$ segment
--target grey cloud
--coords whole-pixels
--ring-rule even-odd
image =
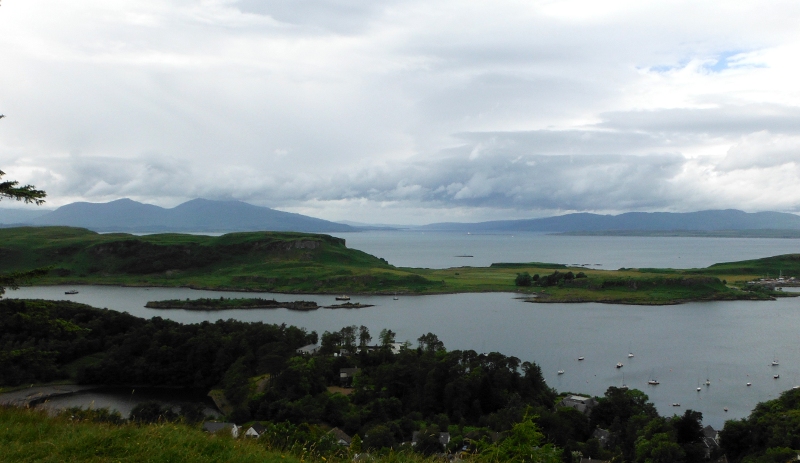
[[[652,133],[666,133],[689,134],[705,133],[712,135],[731,135],[736,136],[765,130],[774,133],[800,134],[800,108],[793,106],[784,106],[772,104],[750,104],[746,105],[723,105],[714,108],[692,109],[686,108],[649,111],[609,112],[601,115],[604,120],[598,127],[616,130],[637,131]]]
[[[729,171],[776,167],[791,163],[800,164],[800,136],[792,136],[774,135],[765,130],[744,137],[730,148],[723,160],[716,165],[716,169],[720,171]]]
[[[352,33],[361,32],[375,17],[380,15],[384,9],[397,2],[379,2],[352,0],[315,0],[307,1],[285,0],[240,0],[235,4],[242,12],[269,16],[280,22],[301,26],[306,26],[339,33]]]
[[[578,155],[593,154],[650,154],[648,153],[675,151],[676,142],[657,133],[637,132],[630,131],[620,132],[605,130],[575,130],[540,130],[520,132],[478,132],[457,134],[458,137],[477,147],[490,146],[494,152],[509,153],[550,154],[574,154]]]

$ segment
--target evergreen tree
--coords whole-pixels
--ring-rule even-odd
[[[34,204],[39,205],[43,204],[46,193],[40,190],[36,190],[34,186],[30,185],[18,186],[20,182],[14,181],[0,181],[0,196],[0,200],[7,198]],[[0,274],[0,298],[5,292],[6,287],[13,289],[17,289],[19,283],[23,282],[47,272],[43,270],[34,270],[26,272],[15,272],[4,274]],[[0,180],[5,174],[1,169],[0,171]]]

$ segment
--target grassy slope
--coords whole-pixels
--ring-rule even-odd
[[[43,412],[1,407],[0,412],[0,461],[15,462],[60,462],[71,461],[94,462],[179,462],[184,461],[201,462],[297,462],[302,460],[297,457],[267,450],[256,443],[219,436],[210,436],[199,430],[175,424],[141,426],[131,425],[114,425],[84,422],[73,423],[64,418],[48,418]]]
[[[324,461],[321,456],[307,453],[303,448],[289,451],[268,448],[268,444],[251,439],[233,439],[225,434],[212,436],[198,429],[180,424],[159,424],[138,426],[131,424],[117,425],[87,422],[73,422],[63,417],[51,418],[41,411],[0,407],[0,462],[99,462],[130,463],[137,462],[160,463],[196,462],[245,463],[251,462],[268,463],[298,463],[316,461],[332,463],[346,463],[350,458],[329,456]],[[375,456],[370,460],[378,463],[423,463],[441,461],[415,454],[401,452]]]
[[[392,267],[385,260],[345,247],[343,240],[324,235],[264,232],[234,233],[216,237],[175,234],[136,236],[125,234],[98,234],[87,230],[64,227],[0,229],[0,272],[51,266],[53,270],[36,284],[110,284],[152,286],[184,286],[200,288],[303,293],[417,293],[519,291],[538,294],[539,302],[582,301],[617,302],[639,304],[667,304],[695,300],[768,299],[770,294],[747,293],[723,284],[722,280],[738,283],[769,274],[800,275],[800,255],[790,255],[735,263],[717,264],[706,269],[677,270],[669,269],[622,269],[615,271],[575,268],[573,272],[583,271],[589,278],[563,287],[515,287],[514,280],[518,272],[546,275],[557,269],[563,273],[570,270],[562,265],[539,263],[494,264],[490,267],[469,267],[442,269],[414,269]],[[618,282],[630,279],[636,280],[634,285]]]

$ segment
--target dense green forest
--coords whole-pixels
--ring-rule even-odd
[[[759,405],[749,419],[728,422],[722,433],[722,448],[709,448],[703,437],[702,414],[687,409],[683,416],[661,417],[644,392],[610,387],[589,413],[557,405],[564,396],[546,385],[537,364],[497,353],[479,354],[473,351],[448,351],[433,332],[420,336],[416,345],[396,345],[393,332],[386,328],[374,338],[366,327],[351,326],[319,335],[292,326],[226,321],[182,324],[155,317],[147,321],[124,313],[68,302],[0,299],[0,385],[8,386],[64,380],[87,384],[173,386],[219,390],[230,405],[227,418],[239,423],[262,421],[276,430],[290,430],[316,440],[333,426],[358,437],[364,449],[374,452],[402,449],[416,430],[429,437],[447,431],[451,438],[445,447],[436,438],[413,449],[418,453],[463,452],[481,454],[491,446],[493,452],[510,451],[516,440],[536,443],[536,448],[560,461],[571,462],[580,457],[636,462],[699,462],[726,453],[731,461],[778,461],[800,446],[800,391],[788,391],[778,400]],[[297,354],[297,348],[317,341],[321,348],[312,355]],[[181,419],[181,415],[155,411],[149,414],[159,418]],[[341,370],[353,372],[342,385]],[[148,409],[137,410],[140,422]]]

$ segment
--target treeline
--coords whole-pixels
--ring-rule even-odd
[[[71,374],[79,383],[175,386],[210,389],[222,383],[226,374],[240,358],[247,358],[255,371],[276,374],[282,371],[288,359],[294,355],[297,348],[317,341],[317,335],[292,326],[240,322],[232,320],[191,324],[182,324],[157,317],[147,320],[111,310],[94,308],[86,305],[63,301],[0,300],[0,385],[11,386],[68,378]]]
[[[446,432],[455,424],[460,430],[465,427],[485,427],[489,431],[506,431],[532,408],[550,414],[557,394],[545,384],[537,365],[497,353],[479,354],[473,351],[447,351],[435,335],[429,333],[421,337],[417,348],[404,347],[395,354],[388,343],[374,349],[347,347],[347,342],[333,344],[332,338],[347,339],[356,327],[347,327],[342,337],[324,333],[322,348],[317,356],[292,358],[282,373],[276,377],[268,390],[251,398],[244,406],[252,418],[264,420],[321,423],[340,427],[350,434],[370,435],[383,434],[385,442],[390,445],[411,440],[412,433],[427,425],[435,425],[438,430]],[[355,371],[349,396],[328,393],[328,385],[340,385],[342,368]],[[360,327],[360,339],[369,338],[368,329]],[[381,337],[387,339],[385,330]]]

